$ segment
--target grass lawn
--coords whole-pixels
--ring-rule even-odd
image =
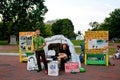
[[[71,41],[74,45],[75,46],[80,46],[80,44],[83,44],[84,46],[84,40],[71,40]],[[79,53],[80,55],[81,51],[80,47],[75,47],[75,50],[78,55]]]
[[[116,48],[109,48],[109,52],[108,53],[109,55],[113,55],[116,51]],[[80,54],[81,53],[81,49],[79,48],[75,48],[76,52],[76,53]]]
[[[109,48],[109,55],[113,55],[116,51],[116,48]]]
[[[77,47],[78,48],[75,48],[76,53],[79,54],[81,53],[81,49]]]
[[[76,46],[80,46],[80,44],[84,44],[84,41],[82,40],[71,40],[74,45]],[[109,52],[108,53],[109,55],[113,55],[116,51],[116,48],[109,48]],[[80,54],[81,53],[81,49],[78,47],[75,48],[76,52],[76,53]],[[113,43],[109,43],[109,46],[113,46],[115,44]]]
[[[72,43],[76,46],[80,46],[80,44],[84,44],[84,40],[71,40]]]
[[[0,45],[10,45],[6,42],[8,41],[0,41]]]
[[[7,53],[13,53],[11,52],[15,53],[18,53],[19,51],[19,49],[17,48],[12,48],[14,49],[6,50],[1,50],[0,52]],[[84,40],[71,40],[71,41],[74,45],[75,46],[80,46],[80,44],[84,44]],[[116,49],[117,48],[109,48],[109,55],[111,55],[115,53]],[[6,46],[7,45],[11,45],[6,42],[8,41],[0,41],[0,45]],[[80,54],[81,52],[81,51],[80,47],[75,47],[76,53]],[[110,43],[109,46],[113,46],[114,44],[115,43]]]

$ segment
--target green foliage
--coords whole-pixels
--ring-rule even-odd
[[[54,23],[52,25],[52,29],[53,35],[61,34],[62,30],[62,20],[60,19],[58,20]]]
[[[110,13],[110,17],[106,18],[105,17],[104,23],[101,24],[99,30],[108,30],[110,35],[110,38],[115,38],[113,37],[120,38],[119,33],[120,35],[120,29],[119,31],[120,27],[119,29],[120,25],[120,9],[115,9],[114,11]]]
[[[90,30],[95,31],[98,29],[99,25],[99,23],[95,21],[96,22],[90,22],[89,25],[93,28]]]
[[[52,36],[52,30],[51,32],[52,26],[53,25],[47,24],[45,26],[45,37],[49,37]]]
[[[44,4],[44,0],[1,0],[0,3],[0,14],[2,14],[2,19],[1,17],[3,24],[2,28],[1,26],[0,29],[1,30],[0,33],[1,34],[5,36],[7,35],[8,37],[10,34],[14,34],[18,35],[18,32],[23,31],[32,31],[36,29],[40,29],[43,36],[45,32],[45,30],[43,20],[44,18],[43,17],[48,10],[47,9],[45,5]]]
[[[78,31],[78,34],[81,35],[82,34],[81,31]]]
[[[54,24],[53,22],[52,29],[53,35],[56,35],[61,34],[70,39],[71,38],[73,38],[75,36],[73,22],[72,24],[71,20],[67,19],[61,19],[57,20]]]

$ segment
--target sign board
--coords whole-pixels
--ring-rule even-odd
[[[22,58],[22,54],[25,54],[25,52],[33,52],[34,49],[33,44],[33,40],[34,32],[19,32],[19,49],[20,57],[20,61],[24,60]]]
[[[107,31],[86,31],[85,34],[85,64],[106,64],[107,67],[108,65],[108,46],[109,36],[109,32]],[[92,60],[92,58],[95,58],[95,60]],[[98,56],[98,55],[102,55],[103,56]]]
[[[66,63],[65,64],[65,72],[68,73],[73,72],[71,71],[79,72],[79,69],[78,62],[68,62]]]
[[[108,31],[86,31],[85,34],[85,53],[96,53],[94,54],[99,53],[108,53]]]

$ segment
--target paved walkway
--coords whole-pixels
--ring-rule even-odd
[[[8,50],[12,49],[19,48],[18,45],[3,45],[5,46],[0,46],[0,50]]]
[[[0,80],[120,80],[120,59],[118,60],[110,60],[115,63],[115,66],[111,66],[105,67],[107,66],[90,65],[86,65],[82,64],[82,68],[83,66],[86,70],[86,72],[84,73],[70,74],[72,73],[65,73],[64,71],[60,71],[60,72],[59,76],[55,77],[51,76],[49,76],[43,72],[45,71],[43,70],[40,72],[39,73],[35,71],[27,71],[26,69],[26,65],[28,64],[24,63],[20,63],[19,60],[19,56],[16,56],[0,55]]]
[[[111,62],[115,64],[115,66],[111,66],[105,67],[107,66],[93,65],[86,65],[82,64],[82,68],[83,66],[86,70],[86,72],[84,73],[70,74],[72,73],[65,73],[64,71],[60,71],[60,72],[59,76],[55,77],[51,76],[48,76],[48,75],[44,73],[44,70],[38,73],[39,72],[33,71],[27,71],[26,68],[27,64],[25,63],[20,63],[19,60],[19,54],[15,53],[0,53],[0,80],[120,80],[120,59],[116,60],[112,60],[111,58]],[[7,50],[13,48],[18,48],[18,46],[0,46],[0,51],[3,50]],[[116,47],[117,43],[116,45],[115,43],[113,47]]]

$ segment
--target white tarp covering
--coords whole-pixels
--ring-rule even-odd
[[[76,52],[74,46],[71,41],[62,35],[57,35],[47,38],[45,38],[46,44],[47,44],[44,48],[46,55],[48,51],[48,48],[49,44],[56,43],[63,43],[61,44],[65,43],[68,44],[70,52],[71,52],[71,60],[69,61],[74,62],[78,62],[79,63],[79,67],[81,67],[81,65],[80,61],[79,56]]]

